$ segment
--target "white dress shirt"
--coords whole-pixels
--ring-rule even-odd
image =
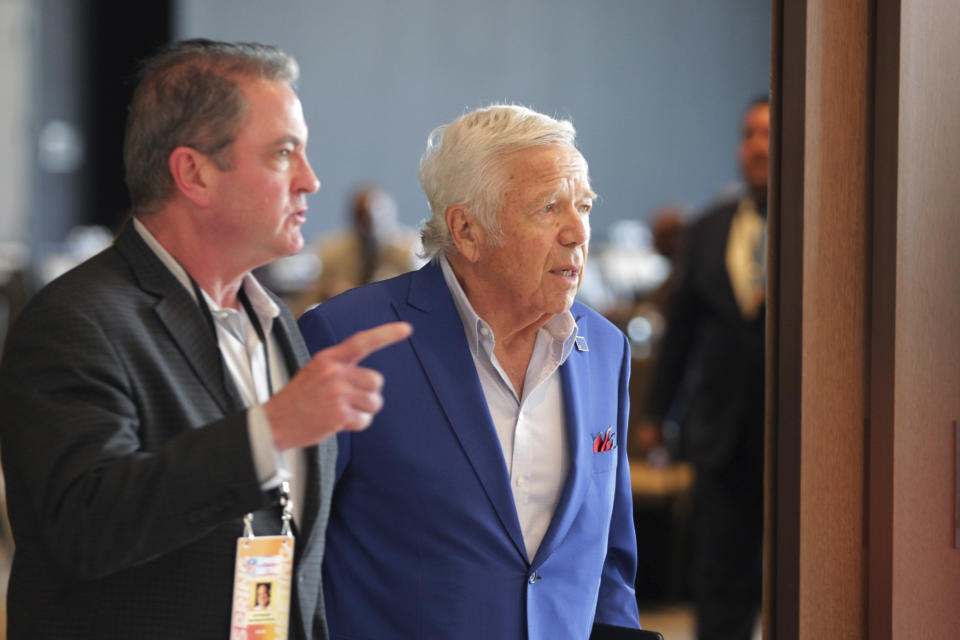
[[[538,332],[532,356],[526,372],[522,397],[518,397],[512,384],[494,354],[495,337],[490,326],[476,314],[445,256],[441,256],[440,261],[445,281],[452,295],[463,324],[472,356],[502,450],[528,558],[532,561],[548,528],[564,487],[570,464],[569,446],[566,425],[564,400],[559,369],[572,350],[577,334],[577,326],[569,311],[551,318]]]
[[[248,407],[247,424],[256,475],[264,489],[276,488],[284,479],[290,481],[295,519],[300,519],[305,485],[306,465],[299,450],[291,449],[283,456],[276,450],[263,404],[290,380],[282,350],[271,333],[274,320],[279,316],[280,310],[253,275],[248,273],[243,279],[242,287],[267,339],[267,345],[263,345],[246,311],[221,307],[201,288],[204,300],[213,317],[222,360],[244,403]],[[195,291],[190,277],[186,271],[137,218],[133,218],[134,227],[147,244],[196,301]],[[270,370],[269,379],[267,375],[267,362]]]

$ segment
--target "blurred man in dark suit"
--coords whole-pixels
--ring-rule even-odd
[[[647,407],[649,422],[658,426],[679,407],[683,453],[695,464],[693,543],[691,579],[700,640],[751,638],[761,598],[763,428],[764,420],[764,378],[765,242],[769,116],[769,104],[765,98],[752,101],[744,115],[739,153],[740,168],[747,188],[742,198],[720,204],[703,214],[689,230],[677,288],[670,306],[668,326]]]

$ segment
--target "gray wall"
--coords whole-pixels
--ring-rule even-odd
[[[403,222],[416,226],[429,212],[416,178],[417,163],[429,130],[468,110],[494,102],[514,102],[572,119],[596,189],[603,196],[592,213],[595,239],[604,239],[610,222],[623,218],[644,218],[656,206],[675,201],[697,209],[738,177],[735,152],[740,114],[749,99],[769,88],[770,2],[762,0],[490,0],[481,3],[458,0],[362,0],[338,2],[323,0],[179,0],[174,17],[175,36],[269,42],[297,56],[302,68],[300,91],[310,132],[309,155],[324,188],[311,198],[307,238],[343,225],[348,192],[359,182],[378,181],[395,194]]]
[[[32,17],[26,0],[0,0],[0,60],[4,60],[0,67],[0,139],[3,143],[0,147],[0,194],[4,194],[0,202],[0,274],[7,263],[8,258],[3,246],[4,242],[23,240],[26,234],[26,224],[29,193],[29,93],[31,89],[29,78],[32,50],[29,36]]]

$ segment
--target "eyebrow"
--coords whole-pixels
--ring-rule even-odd
[[[275,140],[272,144],[274,146],[278,146],[286,144],[291,144],[297,147],[304,146],[304,140],[293,134],[289,134],[281,137]]]

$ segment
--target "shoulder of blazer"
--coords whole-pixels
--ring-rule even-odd
[[[585,337],[588,341],[592,338],[599,340],[613,340],[618,344],[622,342],[624,338],[623,331],[594,309],[579,301],[575,301],[570,310],[577,325],[578,335]]]
[[[128,222],[120,231],[114,243],[114,247],[127,263],[134,278],[140,287],[149,292],[159,295],[182,292],[189,296],[189,293],[137,232],[132,223]]]
[[[123,233],[112,245],[63,274],[46,285],[31,298],[23,312],[28,312],[35,308],[70,308],[81,314],[87,313],[98,316],[104,313],[118,314],[127,305],[123,302],[135,291],[154,298],[171,288],[174,283],[186,294],[184,289],[154,255],[146,256],[140,255],[134,242],[132,247],[129,239],[122,241]],[[151,251],[128,224],[130,231],[142,245],[142,251]],[[165,269],[169,280],[165,284],[157,268]],[[144,273],[147,281],[154,281],[154,287],[143,287]],[[157,265],[151,265],[149,261],[151,256]]]
[[[389,279],[361,286],[342,293],[324,302],[307,312],[327,318],[336,324],[343,322],[356,329],[363,324],[375,324],[383,321],[382,314],[388,311],[392,305],[409,305],[423,311],[430,311],[438,305],[438,297],[442,292],[447,291],[439,265],[432,261],[418,270],[405,273]]]

